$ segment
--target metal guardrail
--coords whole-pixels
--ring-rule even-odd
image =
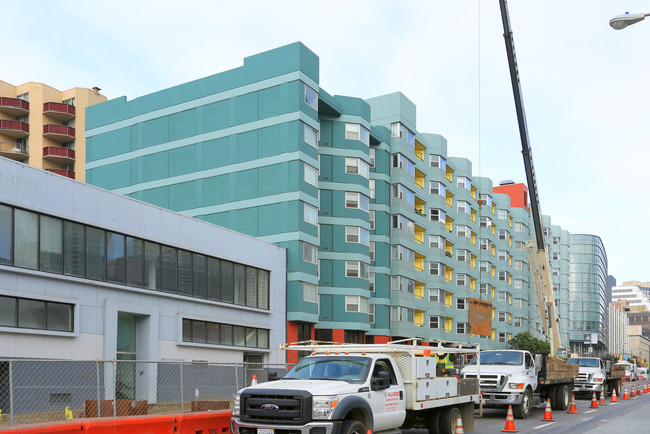
[[[18,425],[92,417],[107,417],[146,414],[159,414],[230,409],[235,394],[238,390],[250,385],[254,374],[259,382],[267,381],[270,371],[283,375],[287,369],[286,364],[220,363],[126,361],[0,360],[0,426]]]

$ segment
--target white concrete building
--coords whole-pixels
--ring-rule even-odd
[[[612,288],[612,303],[621,300],[627,300],[627,301],[631,307],[639,306],[643,306],[646,310],[650,311],[650,302],[644,291],[638,285],[624,285],[620,286],[616,286]]]
[[[609,327],[608,331],[609,335],[609,348],[608,352],[611,354],[629,354],[629,319],[624,307],[625,302],[621,302],[617,303],[610,303],[608,312],[609,320]]]

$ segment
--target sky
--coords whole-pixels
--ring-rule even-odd
[[[417,107],[417,131],[444,135],[448,142],[448,155],[472,160],[474,176],[490,177],[496,186],[502,179],[526,183],[498,0],[328,0],[150,1],[96,0],[30,1],[0,0],[4,17],[14,17],[2,37],[4,56],[0,79],[16,85],[35,80],[64,91],[73,87],[99,87],[108,99],[125,96],[130,100],[165,88],[241,66],[245,57],[300,40],[320,58],[320,86],[330,94],[369,98],[401,90]],[[607,24],[612,17],[625,13],[650,12],[650,1],[633,0],[509,0],[509,10],[542,212],[565,231],[598,235],[603,241],[608,255],[609,271],[620,283],[631,280],[650,281],[646,249],[650,244],[650,203],[647,199],[650,125],[650,19],[616,32]]]

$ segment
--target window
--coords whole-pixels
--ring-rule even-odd
[[[351,192],[345,192],[345,204],[346,208],[355,208],[360,209],[367,212],[369,211],[369,198],[361,193]]]
[[[306,104],[307,104],[318,111],[318,95],[316,91],[307,85],[305,83],[304,90],[304,100]]]
[[[499,220],[508,220],[510,215],[509,211],[505,209],[499,209],[497,215]]]
[[[508,231],[503,229],[499,229],[498,232],[498,239],[501,240],[506,240],[506,242],[509,238],[509,234]]]
[[[374,168],[376,163],[376,149],[374,148],[370,148],[369,151],[370,164],[369,165]]]
[[[552,275],[555,276],[559,276],[560,274],[560,269],[556,267],[554,268],[552,268]]]
[[[498,274],[498,280],[501,281],[508,281],[509,273],[506,271],[499,271]]]
[[[514,308],[518,308],[520,309],[524,307],[524,299],[519,298],[515,298],[514,301]]]
[[[374,324],[375,322],[375,305],[373,304],[374,305],[369,305],[369,322],[370,324]]]
[[[37,270],[38,266],[38,214],[17,209],[15,210],[14,231],[14,266],[31,269]]]
[[[376,182],[374,179],[370,179],[372,180],[369,180],[369,186],[370,198],[374,199],[376,195]]]
[[[508,252],[504,250],[498,250],[497,253],[498,260],[508,260]]]
[[[560,253],[556,252],[555,252],[553,253],[552,254],[552,259],[555,260],[560,260]]]
[[[524,251],[525,243],[521,241],[515,241],[514,244],[515,251]]]
[[[507,322],[507,313],[505,312],[498,312],[498,321],[501,322]]]
[[[559,245],[560,243],[560,237],[553,237],[552,241],[553,245]]]
[[[441,325],[444,324],[444,321],[441,321],[441,317],[437,316],[430,316],[429,319],[429,328],[434,329],[438,329],[442,328]]]
[[[401,215],[392,215],[393,225],[393,229],[398,229],[402,230],[406,229],[409,234],[414,234],[415,225],[413,221]]]
[[[485,283],[481,283],[479,286],[480,295],[481,294],[489,294],[491,289],[489,284]]]
[[[313,225],[318,225],[318,209],[315,207],[306,203],[304,203],[304,221]]]
[[[354,226],[346,226],[346,242],[353,243],[360,243],[365,245],[369,245],[369,231],[363,228]]]
[[[441,263],[437,262],[430,262],[429,265],[429,274],[432,275],[444,275],[445,269],[445,265]]]
[[[446,168],[446,160],[444,157],[437,155],[430,155],[430,167],[435,168],[439,168],[443,170],[447,169]]]
[[[369,272],[369,290],[370,292],[374,292],[375,290],[375,273],[373,272]]]
[[[370,228],[371,230],[375,230],[375,212],[374,210],[370,210],[369,213],[369,218]]]
[[[317,303],[318,300],[317,285],[305,282],[303,282],[303,300],[306,302]]]
[[[308,243],[303,242],[303,259],[304,261],[309,263],[316,264],[317,262],[317,247]]]
[[[549,227],[544,227],[543,230],[543,235],[546,236],[550,236],[551,232],[551,231]]]
[[[479,222],[481,228],[491,228],[492,224],[491,218],[483,216],[481,218],[480,216]]]
[[[430,209],[430,220],[432,221],[436,221],[440,222],[444,224],[446,220],[446,214],[443,210],[437,209]]]
[[[457,212],[462,213],[471,214],[471,207],[469,203],[465,201],[458,201],[457,204]]]
[[[269,330],[249,327],[242,327],[226,324],[195,320],[183,318],[182,323],[182,338],[183,342],[213,345],[239,346],[269,349]]]
[[[498,291],[497,296],[497,300],[499,301],[506,302],[508,299],[508,293],[505,291]]]
[[[414,265],[415,252],[412,250],[400,245],[391,246],[391,259],[394,260],[404,261]]]
[[[456,309],[459,310],[467,310],[468,307],[467,300],[466,298],[458,298],[456,301]]]
[[[520,260],[515,260],[514,263],[514,269],[520,271],[524,270],[524,268],[525,262]]]
[[[375,242],[369,242],[369,254],[370,260],[374,262],[375,260]]]
[[[55,302],[4,296],[0,296],[0,311],[3,313],[0,317],[0,326],[32,329],[47,330],[70,332],[74,331],[73,316],[74,305]]]
[[[513,285],[515,289],[523,289],[524,287],[524,282],[526,281],[519,279],[515,279]]]
[[[430,289],[429,292],[429,301],[432,302],[443,302],[444,300],[444,295],[442,290],[440,289]]]
[[[462,189],[471,190],[471,181],[466,177],[462,176],[458,176],[457,179],[457,187]]]
[[[480,200],[484,202],[483,203],[482,205],[487,205],[485,206],[491,207],[493,202],[491,196],[487,194],[480,194],[479,197]]]
[[[354,123],[345,123],[345,136],[347,140],[358,140],[365,144],[369,146],[369,130],[361,125]]]
[[[391,137],[394,138],[402,137],[403,133],[403,129],[404,131],[405,129],[401,123],[398,122],[396,123],[391,124]]]
[[[455,252],[457,253],[456,258],[459,261],[466,262],[470,262],[471,257],[471,253],[467,250],[463,249],[459,249]]]
[[[353,312],[368,313],[368,298],[359,296],[345,296],[345,312]]]
[[[144,278],[143,274],[144,270],[144,244],[143,240],[131,237],[126,237],[126,285],[137,287],[142,287],[144,282]]]
[[[479,264],[479,271],[482,272],[490,272],[491,270],[491,265],[489,261],[480,261]]]
[[[466,334],[467,332],[467,323],[462,322],[456,324],[456,333],[461,334]]]
[[[446,197],[446,187],[443,183],[435,181],[431,181],[430,184],[430,194],[433,195],[439,195],[443,197]]]
[[[458,225],[457,228],[457,235],[458,237],[471,238],[472,231],[471,230],[469,226],[463,225]]]
[[[304,124],[304,142],[315,148],[318,148],[318,131],[313,128],[307,124]]]
[[[500,342],[504,343],[509,341],[508,336],[508,334],[503,332],[499,332],[498,335],[498,342]]]
[[[517,317],[515,317],[514,322],[514,326],[517,327],[523,327],[523,318]]]
[[[304,166],[304,181],[309,184],[313,186],[318,187],[318,170],[311,166],[305,163]]]
[[[348,174],[358,174],[362,176],[368,180],[369,174],[369,164],[359,158],[345,157],[345,172]]]
[[[368,279],[369,265],[365,263],[358,261],[345,261],[346,277]]]
[[[442,236],[436,235],[429,235],[429,246],[430,248],[443,249],[445,248],[445,240]]]
[[[470,278],[471,277],[465,274],[459,273],[458,273],[456,277],[456,284],[459,286],[469,286]]]
[[[527,226],[520,222],[515,222],[514,227],[515,232],[523,233],[526,232]]]
[[[490,240],[486,239],[480,239],[479,243],[481,251],[482,250],[490,250],[492,244]]]

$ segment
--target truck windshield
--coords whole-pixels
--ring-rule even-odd
[[[517,365],[521,365],[523,360],[523,353],[519,352],[511,351],[488,351],[480,353],[480,363],[487,365],[494,364]],[[476,364],[476,357],[469,364]]]
[[[363,383],[367,375],[370,365],[371,359],[363,357],[317,357],[306,357],[299,362],[284,375],[283,379],[318,380],[335,380],[346,381],[350,383]]]
[[[566,363],[571,364],[577,364],[582,367],[599,367],[599,360],[597,359],[585,358],[569,358]]]

